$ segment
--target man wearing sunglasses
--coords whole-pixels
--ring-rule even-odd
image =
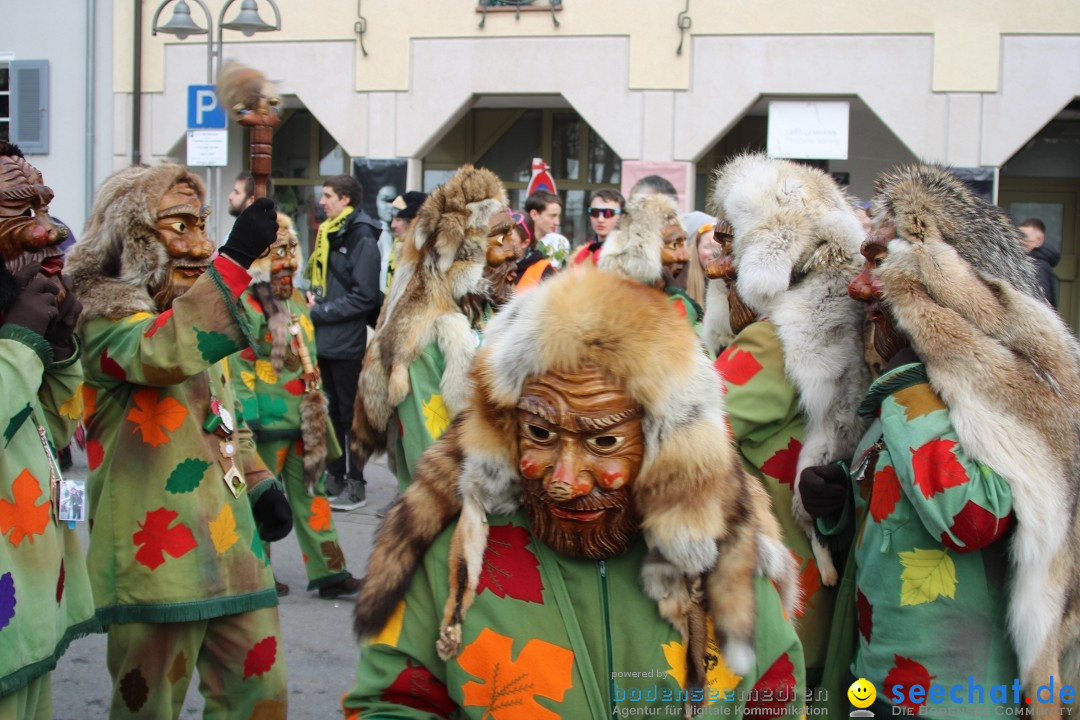
[[[625,199],[619,191],[611,189],[601,189],[595,193],[591,199],[589,210],[589,216],[593,234],[587,243],[576,251],[572,262],[576,265],[589,261],[595,264],[598,259],[600,249],[608,236],[616,226],[622,214],[625,210]]]

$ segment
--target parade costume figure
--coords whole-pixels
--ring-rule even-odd
[[[844,194],[826,174],[799,164],[748,154],[728,162],[717,173],[713,200],[719,216],[730,223],[732,232],[721,261],[728,269],[720,274],[730,285],[728,312],[736,336],[715,363],[724,380],[725,402],[735,441],[745,461],[768,490],[786,542],[800,564],[804,598],[795,624],[803,641],[811,684],[816,683],[824,666],[834,594],[837,572],[822,541],[815,538],[797,493],[798,472],[806,466],[848,458],[865,425],[855,413],[869,383],[862,352],[862,308],[846,293],[846,285],[857,268],[862,230]]]
[[[83,551],[74,528],[59,520],[55,482],[60,479],[55,451],[69,442],[81,413],[81,348],[72,333],[80,308],[68,279],[60,279],[64,258],[56,246],[67,237],[67,229],[51,220],[48,206],[54,194],[16,146],[0,142],[0,274],[0,380],[5,398],[0,406],[0,427],[5,428],[0,443],[0,719],[52,719],[50,673],[72,640],[98,629]]]
[[[421,459],[421,477],[402,495],[380,527],[356,615],[357,632],[368,641],[361,651],[356,688],[345,699],[346,712],[358,716],[428,717],[460,709],[461,717],[481,717],[506,702],[531,708],[530,717],[610,717],[629,696],[641,702],[642,680],[620,682],[616,673],[656,667],[650,709],[695,710],[680,689],[722,692],[770,688],[780,713],[788,700],[802,699],[803,675],[800,645],[783,611],[798,601],[795,570],[760,486],[742,470],[736,455],[722,439],[725,429],[719,382],[693,331],[672,312],[667,298],[631,279],[585,267],[563,274],[518,297],[493,318],[472,372],[470,400],[449,430]],[[448,512],[451,526],[413,558],[428,529],[442,525]],[[449,486],[443,506],[427,502],[437,483]],[[616,601],[620,628],[633,627],[633,638],[613,631]],[[519,673],[528,673],[528,684],[512,680]]]
[[[328,454],[341,455],[329,422],[326,399],[322,392],[317,365],[314,332],[304,297],[292,282],[294,273],[302,266],[299,245],[289,217],[278,213],[278,235],[267,257],[258,259],[249,270],[253,280],[241,298],[241,307],[257,344],[229,357],[230,375],[244,421],[252,430],[261,459],[284,483],[309,581],[308,590],[328,589],[350,578],[325,492],[324,473]]]
[[[280,539],[292,528],[286,498],[256,453],[249,434],[235,423],[235,396],[225,377],[224,357],[254,344],[239,299],[251,280],[245,268],[273,242],[277,227],[272,201],[260,199],[241,214],[220,254],[211,261],[212,246],[205,236],[205,191],[200,179],[177,164],[124,169],[107,180],[98,192],[85,235],[70,256],[69,266],[84,310],[81,322],[86,380],[84,399],[92,527],[88,560],[98,618],[110,627],[107,660],[114,687],[110,717],[177,718],[194,670],[198,667],[207,713],[230,718],[285,717],[287,699],[281,640],[272,575],[261,540]]]
[[[836,531],[856,527],[853,551],[859,634],[853,672],[874,682],[893,676],[905,689],[925,672],[946,686],[973,673],[985,683],[1009,683],[1018,676],[1033,704],[1040,684],[1077,684],[1080,573],[1076,552],[1080,538],[1076,515],[1080,446],[1077,434],[1080,393],[1080,368],[1075,337],[1041,297],[1019,235],[1004,214],[975,197],[958,179],[937,168],[911,165],[881,177],[873,204],[874,235],[863,246],[866,268],[851,284],[852,295],[868,303],[876,350],[889,365],[870,390],[859,411],[875,419],[853,456],[852,489],[841,496],[842,509],[818,508],[819,526]],[[808,502],[817,502],[838,487],[832,468],[808,468]],[[917,710],[922,700],[905,696],[903,704]],[[986,698],[987,704],[1013,704],[1009,698]]]
[[[689,258],[685,245],[687,236],[679,221],[679,211],[676,202],[665,195],[652,195],[640,194],[631,199],[615,230],[611,233],[599,251],[598,267],[603,270],[620,274],[661,290],[668,294],[677,312],[699,332],[704,311],[683,289],[676,286],[672,281],[682,273]]]
[[[513,290],[505,271],[514,267],[510,237],[512,222],[505,210],[505,192],[497,177],[489,171],[465,166],[427,198],[415,221],[376,332],[366,353],[354,414],[352,433],[364,458],[386,451],[401,490],[409,484],[422,451],[439,437],[466,402],[467,375],[480,340],[479,332],[490,315],[493,301]]]

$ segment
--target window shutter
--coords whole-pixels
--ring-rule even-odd
[[[49,97],[48,60],[11,61],[10,102],[11,122],[10,131],[11,141],[27,154],[47,154],[49,150],[48,113]]]

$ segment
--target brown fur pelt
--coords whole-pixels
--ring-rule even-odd
[[[320,388],[305,393],[300,406],[301,436],[304,446],[303,466],[304,470],[303,475],[305,485],[310,493],[325,471],[327,451],[328,415],[328,400]]]
[[[627,203],[626,212],[621,218],[617,227],[604,242],[598,262],[598,267],[603,270],[620,274],[651,286],[657,285],[662,279],[664,270],[661,257],[663,245],[663,230],[670,222],[679,222],[679,210],[675,201],[666,195],[637,195]]]
[[[223,107],[230,111],[237,112],[244,110],[253,111],[261,108],[276,96],[276,91],[263,72],[233,60],[229,60],[224,63],[219,71],[217,81],[217,93]]]
[[[118,318],[138,312],[158,312],[147,288],[161,285],[169,268],[169,258],[156,228],[158,202],[173,185],[183,181],[195,190],[201,202],[205,202],[206,192],[202,180],[181,165],[165,164],[153,167],[135,166],[119,171],[106,180],[98,190],[85,231],[66,259],[64,273],[73,279],[83,309],[79,325],[97,317]]]
[[[957,180],[939,167],[915,166],[895,170],[880,180],[874,203],[874,222],[892,221],[897,237],[889,242],[889,254],[878,270],[886,305],[926,367],[930,384],[941,395],[965,453],[1003,476],[1010,484],[1017,527],[1010,540],[1012,569],[1008,631],[1019,662],[1021,680],[1027,693],[1053,675],[1056,683],[1076,685],[1080,680],[1080,517],[1077,512],[1080,489],[1080,364],[1076,338],[1058,315],[1039,295],[1018,234],[1001,211],[976,198]]]
[[[468,295],[484,295],[487,285],[482,273],[486,263],[488,220],[507,205],[504,187],[492,172],[466,165],[445,184],[432,192],[420,211],[411,232],[414,254],[410,252],[398,268],[378,327],[366,350],[355,406],[351,433],[354,448],[364,458],[385,451],[387,427],[393,410],[410,392],[408,368],[430,342],[437,342],[446,364],[441,383],[443,400],[452,417],[465,406],[468,373],[477,345],[469,319],[462,311],[461,302]]]
[[[730,161],[716,172],[713,204],[719,218],[732,224],[737,296],[760,317],[768,316],[775,325],[784,352],[785,374],[796,388],[807,423],[795,475],[792,516],[810,539],[823,584],[834,585],[839,577],[829,552],[802,506],[798,485],[804,468],[850,458],[865,424],[856,411],[870,383],[863,352],[864,309],[847,295],[847,285],[861,268],[860,247],[864,234],[849,199],[830,177],[819,170],[789,161],[769,158],[761,154],[745,154]]]
[[[729,666],[741,674],[753,667],[756,608],[753,578],[761,572],[776,582],[789,613],[797,605],[799,592],[793,559],[782,543],[763,488],[746,474],[727,437],[720,382],[692,329],[671,312],[665,294],[614,274],[579,267],[514,300],[488,324],[486,344],[473,365],[470,402],[446,434],[423,455],[413,482],[389,513],[377,537],[356,613],[356,629],[363,637],[381,628],[401,597],[428,544],[461,511],[451,545],[451,591],[444,613],[438,650],[445,658],[457,652],[461,623],[475,594],[487,538],[486,515],[514,512],[522,503],[518,469],[516,407],[524,382],[553,368],[569,369],[588,362],[604,368],[643,409],[644,456],[641,471],[631,486],[651,555],[641,573],[646,591],[695,652],[703,646],[695,608],[704,603]]]

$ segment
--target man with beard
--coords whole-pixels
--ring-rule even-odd
[[[1018,232],[1003,213],[974,196],[959,180],[939,168],[911,165],[879,178],[873,207],[874,233],[861,246],[866,265],[849,286],[850,295],[867,305],[876,351],[887,364],[858,409],[871,423],[853,455],[850,473],[839,465],[806,468],[799,488],[806,506],[824,532],[854,539],[845,577],[851,584],[849,627],[856,629],[850,672],[888,689],[872,709],[880,716],[921,710],[925,698],[911,693],[912,684],[931,677],[940,686],[968,685],[972,676],[986,688],[1020,679],[1025,695],[947,697],[935,706],[940,713],[1011,705],[1026,696],[1034,705],[1062,698],[1034,692],[1053,676],[1057,685],[1076,684],[1077,610],[1072,600],[1079,585],[1076,509],[1079,444],[1076,437],[1080,375],[1074,336],[1043,300]]]
[[[370,457],[386,451],[400,491],[410,484],[418,458],[443,432],[464,404],[468,383],[467,374],[491,313],[513,294],[513,274],[516,269],[511,217],[506,210],[506,193],[497,177],[488,170],[464,166],[444,185],[434,190],[420,209],[411,235],[411,247],[406,247],[380,324],[368,347],[355,404],[352,431],[362,457]]]
[[[712,441],[724,433],[723,407],[703,401],[719,394],[719,382],[690,327],[673,315],[667,300],[634,280],[587,268],[559,275],[513,301],[491,321],[486,344],[476,357],[470,400],[450,429],[421,459],[423,476],[406,491],[380,527],[356,615],[356,629],[363,640],[355,687],[343,698],[346,718],[481,718],[513,705],[521,717],[603,718],[629,711],[674,715],[746,712],[780,715],[803,707],[801,649],[770,578],[782,588],[795,585],[794,568],[770,517],[767,498],[742,471],[729,445]],[[712,551],[690,570],[682,566],[697,537]],[[748,646],[732,641],[736,616],[748,622]],[[449,494],[424,496],[441,487]]]
[[[299,244],[288,216],[278,212],[278,233],[268,255],[255,261],[249,271],[253,280],[239,303],[257,344],[229,357],[230,374],[244,423],[252,429],[261,460],[283,481],[309,581],[307,590],[317,590],[321,598],[333,598],[354,593],[360,583],[348,573],[324,487],[326,459],[342,454],[332,429],[328,424],[328,410],[318,371],[314,331],[303,295],[293,285],[294,274],[301,265]],[[279,596],[289,593],[288,585],[274,580]]]
[[[73,332],[81,308],[68,277],[62,276],[63,257],[57,247],[67,236],[67,230],[48,215],[53,193],[37,170],[27,163],[18,147],[0,141],[0,337],[0,382],[5,400],[0,405],[0,427],[4,428],[0,457],[0,718],[52,718],[50,673],[73,639],[98,630],[85,560],[73,523],[58,522],[57,501],[61,478],[55,451],[71,439],[81,414],[82,348]]]
[[[714,363],[722,378],[732,435],[745,464],[769,492],[787,546],[799,562],[804,601],[795,613],[796,626],[804,648],[809,686],[818,687],[824,672],[835,591],[836,573],[830,554],[795,500],[799,468],[848,458],[863,426],[854,412],[870,381],[863,362],[861,308],[846,295],[846,285],[857,266],[861,229],[848,200],[827,174],[795,163],[746,154],[727,163],[717,171],[713,204],[721,219],[721,256],[713,270],[729,286],[727,309],[734,338]]]
[[[271,200],[259,199],[240,215],[217,258],[205,233],[205,190],[200,179],[179,165],[128,168],[111,176],[99,189],[84,236],[70,255],[68,266],[84,310],[80,323],[84,346],[84,421],[87,425],[91,529],[88,564],[99,621],[108,626],[107,665],[114,684],[110,718],[176,718],[196,668],[208,715],[284,717],[288,703],[276,595],[263,542],[282,538],[293,526],[286,497],[256,454],[249,433],[236,423],[234,394],[225,377],[225,357],[255,343],[238,301],[251,279],[247,269],[273,242],[278,224]]]
[[[239,173],[234,183],[234,187],[229,193],[227,197],[229,215],[235,218],[254,202],[255,198],[254,178],[251,172],[244,171]],[[272,198],[274,193],[272,180],[268,176],[266,196]]]

